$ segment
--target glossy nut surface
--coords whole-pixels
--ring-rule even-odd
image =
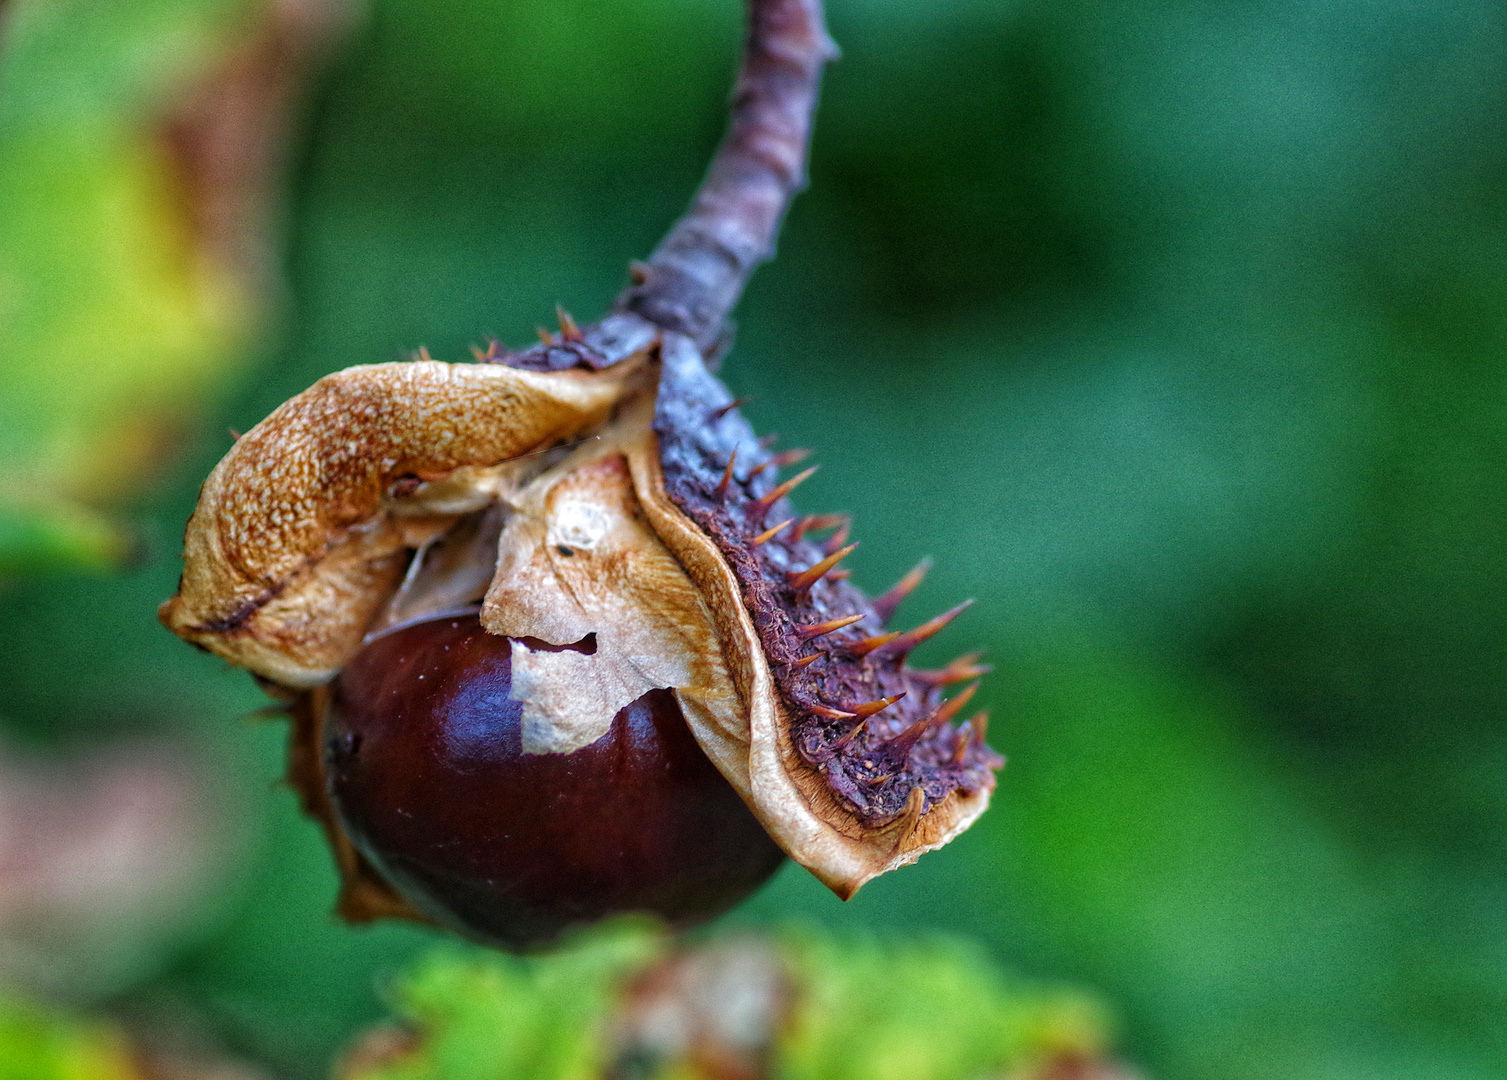
[[[617,713],[606,736],[569,754],[524,754],[521,749],[521,703],[511,700],[511,640],[484,632],[475,615],[434,620],[396,630],[366,645],[339,676],[325,733],[326,780],[342,826],[358,849],[409,902],[439,923],[480,941],[517,949],[548,943],[569,927],[621,912],[649,910],[681,926],[713,917],[738,903],[772,874],[784,856],[693,739],[672,692],[654,689]]]

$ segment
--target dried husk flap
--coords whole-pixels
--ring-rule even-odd
[[[353,368],[328,377],[277,410],[238,442],[207,480],[187,532],[180,593],[162,607],[162,618],[175,632],[274,682],[296,689],[318,687],[335,675],[368,633],[469,601],[488,578],[481,613],[486,630],[513,638],[514,698],[525,702],[524,739],[528,752],[571,752],[606,733],[616,712],[651,688],[672,688],[699,743],[779,845],[844,899],[868,880],[948,842],[984,811],[989,791],[955,791],[925,809],[919,790],[893,819],[877,825],[854,813],[791,744],[791,723],[733,571],[716,546],[667,495],[653,423],[656,368],[641,355],[600,371],[533,372],[496,365],[453,365],[424,361]],[[341,912],[356,918],[414,913],[362,864],[330,813],[318,758],[326,692],[318,688],[298,699],[293,777],[310,811],[328,827],[346,883]]]
[[[342,883],[336,905],[336,912],[348,922],[363,923],[382,918],[397,918],[424,923],[432,922],[394,891],[357,850],[340,826],[326,788],[323,765],[323,725],[329,705],[329,687],[317,687],[296,696],[290,705],[289,713],[292,724],[288,765],[288,782],[299,795],[303,811],[323,827]]]
[[[282,685],[303,689],[329,681],[358,646],[366,629],[399,582],[411,550],[444,532],[462,512],[485,505],[502,479],[486,469],[566,440],[603,421],[621,396],[623,383],[638,365],[630,361],[603,372],[536,373],[499,366],[414,362],[355,367],[330,375],[284,404],[239,440],[206,480],[185,534],[185,568],[178,593],[161,608],[162,621],[177,634]]]

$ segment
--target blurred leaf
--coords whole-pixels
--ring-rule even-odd
[[[124,556],[126,546],[120,531],[101,518],[73,503],[48,509],[39,509],[0,505],[0,578],[71,568],[101,569],[117,562]]]
[[[0,998],[0,1080],[145,1080],[144,1074],[136,1068],[129,1043],[120,1031],[108,1024],[71,1018],[11,999]]]
[[[787,1018],[770,1026],[771,1076],[786,1080],[969,1080],[996,1075],[1048,1074],[1055,1062],[1100,1063],[1107,1048],[1107,1020],[1097,1004],[1080,994],[1023,986],[1006,979],[975,949],[954,940],[906,941],[831,937],[808,928],[777,939],[786,972]],[[606,1075],[709,1080],[719,1075],[714,1050],[693,1033],[672,1034],[694,1020],[669,998],[650,999],[648,1024],[680,1051],[666,1056],[621,1046],[609,1052],[630,979],[652,979],[651,966],[667,957],[668,941],[635,925],[625,925],[594,932],[563,952],[531,960],[447,950],[433,954],[400,980],[391,996],[411,1040],[384,1027],[358,1044],[341,1075],[343,1080],[586,1080]],[[743,995],[760,993],[753,981],[724,987],[733,997],[731,1027],[748,1038],[751,1005]],[[737,963],[738,953],[712,944],[703,953],[712,963]],[[693,980],[681,993],[708,988]]]
[[[794,1015],[780,1047],[778,1075],[784,1080],[960,1080],[1048,1069],[1055,1060],[1095,1061],[1108,1050],[1108,1021],[1100,1004],[1079,993],[1041,989],[1007,979],[977,947],[956,939],[913,940],[846,936],[834,938],[808,931],[789,936],[785,949],[796,979]]]
[[[189,74],[206,69],[229,42],[226,16],[245,4],[228,0],[153,0],[124,6],[90,0],[18,0],[9,16],[0,67],[0,281],[0,505],[13,520],[38,501],[63,508],[31,528],[0,531],[0,573],[73,565],[96,566],[123,548],[122,539],[102,536],[104,520],[90,517],[85,503],[114,502],[140,482],[196,410],[207,389],[224,378],[229,353],[245,332],[248,300],[230,271],[196,248],[172,161],[156,127]]]
[[[420,1042],[395,1054],[389,1061],[353,1065],[345,1075],[354,1080],[593,1080],[600,1075],[604,1056],[603,1025],[615,991],[633,969],[643,966],[664,948],[664,940],[635,923],[601,929],[574,945],[545,958],[525,959],[447,949],[430,954],[397,982],[391,996],[400,1018],[417,1032]]]
[[[0,509],[15,517],[38,505],[55,508],[52,542],[10,528],[0,532],[0,573],[68,566],[97,566],[125,547],[121,538],[82,541],[83,526],[65,527],[140,491],[231,373],[269,299],[253,245],[263,242],[265,190],[279,151],[288,95],[313,41],[328,35],[332,0],[277,4],[270,0],[17,0],[9,15],[0,60],[0,386]],[[260,70],[254,55],[270,34],[276,39]]]

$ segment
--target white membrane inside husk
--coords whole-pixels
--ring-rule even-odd
[[[488,631],[512,638],[512,698],[522,703],[522,740],[525,753],[570,753],[606,735],[617,713],[652,689],[675,689],[681,700],[696,699],[699,713],[714,699],[736,713],[737,704],[708,613],[693,583],[650,526],[637,499],[623,446],[610,434],[580,450],[515,496],[499,540],[496,573],[483,605],[482,622]],[[520,639],[533,639],[557,648],[543,649]],[[624,436],[638,426],[623,424]]]

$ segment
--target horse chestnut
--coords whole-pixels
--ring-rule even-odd
[[[680,924],[717,914],[759,885],[787,853],[845,900],[868,881],[951,841],[985,811],[1002,759],[985,743],[986,713],[955,723],[975,689],[945,692],[986,672],[969,653],[934,671],[909,667],[910,651],[943,629],[966,604],[903,631],[887,627],[925,565],[872,599],[847,580],[848,522],[844,515],[798,515],[787,497],[813,470],[781,480],[780,470],[805,456],[757,436],[713,371],[729,338],[727,318],[752,268],[769,254],[787,203],[803,182],[806,141],[822,63],[833,54],[817,0],[749,0],[749,31],[730,130],[692,204],[600,322],[583,327],[561,311],[559,332],[520,352],[493,342],[469,365],[416,360],[351,368],[328,375],[244,433],[206,480],[184,536],[184,576],[159,615],[176,634],[249,670],[288,702],[294,725],[289,776],[307,811],[325,827],[342,880],[338,911],[350,919],[423,918],[507,947],[529,945],[611,912],[648,909]]]
[[[783,861],[783,854],[696,743],[671,690],[653,689],[617,712],[606,735],[572,753],[524,753],[521,735],[522,702],[512,699],[511,639],[486,633],[475,614],[411,624],[377,637],[356,654],[337,679],[325,728],[325,771],[329,797],[348,838],[399,894],[432,920],[476,940],[516,949],[547,943],[569,927],[625,911],[651,911],[678,925],[702,921],[726,911],[763,883]],[[591,638],[568,649],[591,651]]]

